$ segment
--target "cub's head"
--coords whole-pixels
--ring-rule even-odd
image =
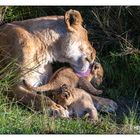
[[[73,97],[72,92],[73,92],[71,87],[65,84],[64,84],[56,91],[58,92],[54,94],[55,96],[54,95],[53,99],[56,103],[62,105],[60,106],[66,107],[70,105],[73,101]]]
[[[90,43],[88,39],[88,33],[87,31],[82,25],[83,20],[81,15],[78,11],[74,10],[70,10],[65,13],[64,19],[66,30],[66,35],[62,38],[61,51],[61,58],[59,59],[64,59],[61,61],[70,63],[72,67],[73,67],[75,71],[80,72],[85,72],[89,69],[90,63],[91,65],[94,61],[96,56],[96,52],[95,50]]]
[[[98,86],[102,83],[103,79],[103,77],[104,73],[103,68],[100,63],[96,62],[95,61],[91,69],[91,75],[90,73],[91,77],[91,82],[94,86]]]

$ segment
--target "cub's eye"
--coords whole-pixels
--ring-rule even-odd
[[[62,94],[62,98],[68,99],[70,95],[70,93],[68,92],[66,92]]]
[[[65,98],[68,99],[68,94],[65,94]]]

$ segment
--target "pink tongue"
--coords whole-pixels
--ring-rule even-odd
[[[81,71],[77,72],[76,71],[76,75],[79,77],[86,77],[90,74],[91,70],[90,68],[85,72],[79,72]]]

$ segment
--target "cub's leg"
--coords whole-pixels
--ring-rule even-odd
[[[50,82],[44,85],[36,87],[32,86],[28,83],[27,84],[26,80],[23,80],[23,84],[29,91],[42,92],[43,92],[56,89],[57,87],[57,85],[53,84]]]
[[[97,110],[104,112],[115,112],[116,111],[118,107],[117,103],[110,99],[106,98],[99,97],[92,95],[90,95]]]
[[[13,99],[19,103],[23,104],[34,110],[43,112],[44,111],[50,109],[55,117],[69,117],[68,114],[68,113],[63,107],[59,105],[54,102],[48,97],[34,93],[32,93],[29,91],[25,89],[20,85],[15,88],[14,93],[9,93],[8,96]]]
[[[97,111],[95,107],[91,107],[93,108],[88,108],[87,111],[88,114],[89,112],[89,118],[95,121],[98,121],[98,115]]]
[[[83,78],[79,78],[78,85],[79,88],[83,89],[89,93],[94,95],[98,95],[102,94],[103,91],[102,90],[98,90],[95,88],[94,87],[89,81]]]

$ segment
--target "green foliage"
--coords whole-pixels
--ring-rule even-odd
[[[94,124],[88,120],[84,118],[80,119],[58,119],[50,118],[46,115],[34,113],[21,106],[17,105],[16,103],[10,102],[2,95],[4,91],[10,90],[10,88],[16,81],[15,77],[17,74],[18,69],[14,69],[14,63],[12,62],[4,67],[1,65],[3,60],[0,60],[0,128],[0,134],[8,134],[10,133],[15,134],[27,133],[25,134],[59,133],[63,133],[67,134],[72,133],[105,134],[110,133],[112,134],[117,133],[122,134],[131,133],[135,134],[140,133],[134,129],[140,122],[140,112],[139,108],[140,94],[140,37],[139,33],[140,31],[140,7],[72,7],[67,7],[69,6],[61,7],[56,6],[50,7],[36,7],[38,6],[32,7],[22,7],[16,6],[14,7],[8,7],[5,12],[0,12],[0,14],[3,13],[0,17],[4,17],[3,22],[11,22],[15,20],[21,20],[33,18],[42,16],[55,15],[63,15],[66,10],[70,9],[74,9],[79,10],[82,15],[84,19],[84,25],[88,31],[89,35],[89,40],[93,45],[97,52],[97,57],[98,61],[102,64],[105,71],[105,76],[104,81],[101,87],[104,91],[104,93],[102,96],[114,99],[118,103],[119,107],[118,111],[115,115],[107,114],[99,114],[100,121],[96,124]],[[59,65],[55,64],[56,69],[62,65],[62,64]]]

